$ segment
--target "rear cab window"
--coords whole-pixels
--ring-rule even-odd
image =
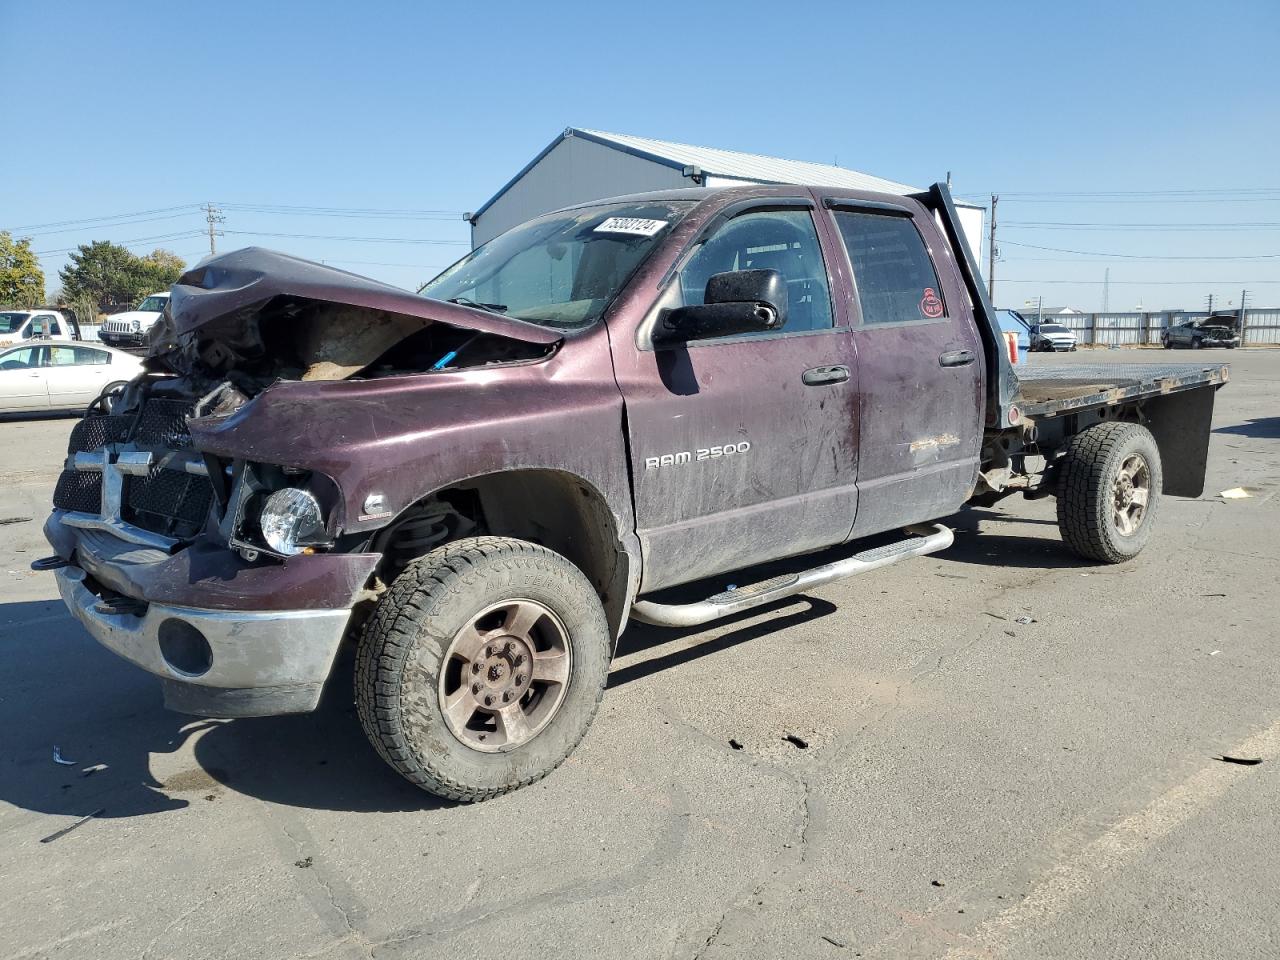
[[[924,241],[910,216],[839,209],[832,212],[849,258],[863,325],[868,327],[892,324],[944,322],[948,319],[948,310],[935,268]]]

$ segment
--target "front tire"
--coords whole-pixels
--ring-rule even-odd
[[[565,558],[541,546],[512,538],[476,537],[451,542],[412,562],[384,594],[365,628],[357,652],[356,697],[361,723],[379,755],[405,778],[437,796],[464,802],[486,800],[532,783],[554,770],[580,742],[593,718],[604,689],[611,653],[610,633],[600,599],[582,572]]]
[[[1159,450],[1151,433],[1138,423],[1113,422],[1094,425],[1070,439],[1058,478],[1057,513],[1060,532],[1067,545],[1082,558],[1103,563],[1119,563],[1137,556],[1150,537],[1162,487],[1162,472]]]

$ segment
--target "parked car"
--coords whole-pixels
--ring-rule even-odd
[[[586,733],[603,693],[616,643],[629,619],[685,629],[950,546],[954,535],[939,519],[1016,494],[1057,497],[1059,531],[1072,551],[1099,564],[1132,560],[1149,540],[1162,495],[1199,496],[1204,484],[1212,404],[1229,368],[1200,364],[1081,367],[1074,379],[1053,365],[1013,367],[946,186],[910,197],[787,185],[678,190],[582,204],[520,225],[474,250],[415,294],[330,267],[255,248],[221,255],[179,278],[143,373],[126,388],[111,416],[89,415],[75,427],[45,532],[55,553],[32,566],[54,572],[66,605],[99,642],[160,678],[171,709],[212,717],[297,713],[315,709],[344,639],[355,643],[357,713],[377,753],[415,785],[460,801],[484,800],[537,781],[561,763]],[[789,572],[741,572],[789,557]],[[841,546],[841,559],[800,558]]]
[[[1056,323],[1043,322],[1030,327],[1031,351],[1051,352],[1075,351],[1077,347],[1077,338],[1075,332],[1064,325]]]
[[[141,372],[143,363],[136,357],[105,347],[51,341],[22,344],[0,351],[0,413],[81,409],[103,396],[102,410],[109,413],[113,403],[112,394]]]
[[[150,330],[161,317],[170,295],[166,292],[149,294],[134,310],[108,316],[99,330],[99,339],[106,344],[121,347],[137,347],[145,343]]]
[[[1197,349],[1208,347],[1220,347],[1232,349],[1239,345],[1238,320],[1234,315],[1212,315],[1167,328],[1161,335],[1163,345],[1167,349],[1178,347]]]
[[[72,341],[81,339],[78,321],[74,311],[67,308],[40,307],[27,310],[12,310],[0,311],[0,349],[29,340],[45,340]]]

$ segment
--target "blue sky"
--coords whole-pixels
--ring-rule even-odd
[[[1001,193],[997,300],[1009,307],[1041,294],[1047,302],[1099,309],[1104,268],[1111,266],[1110,308],[1198,306],[1210,292],[1223,302],[1248,285],[1253,303],[1280,304],[1280,255],[1280,245],[1280,87],[1274,59],[1280,43],[1280,3],[1039,4],[679,3],[241,3],[0,1],[0,57],[5,76],[0,116],[11,141],[0,152],[0,228],[26,227],[54,288],[64,249],[94,239],[129,241],[199,231],[201,213],[167,208],[211,200],[229,205],[220,249],[257,242],[411,287],[465,251],[468,233],[460,212],[475,209],[564,127],[574,125],[842,165],[905,182],[926,184],[952,171],[957,194]],[[231,205],[420,211],[400,218],[286,214],[233,209]],[[208,243],[189,236],[134,244],[139,253],[159,244],[195,261]],[[32,226],[158,210],[125,223]],[[1134,191],[1198,191],[1162,197]]]

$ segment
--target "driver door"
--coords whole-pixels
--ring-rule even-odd
[[[651,348],[643,326],[639,351],[627,344],[626,357],[615,359],[618,381],[625,401],[638,533],[645,559],[642,592],[840,543],[849,535],[856,509],[857,391],[849,329],[834,325],[828,274],[809,203],[743,210],[697,242],[645,322],[653,325],[662,310],[702,302],[708,278],[719,273],[750,269],[778,269],[788,287],[787,318],[781,329]]]
[[[42,365],[47,346],[28,346],[10,350],[0,355],[0,412],[43,410],[49,409],[49,396]]]

